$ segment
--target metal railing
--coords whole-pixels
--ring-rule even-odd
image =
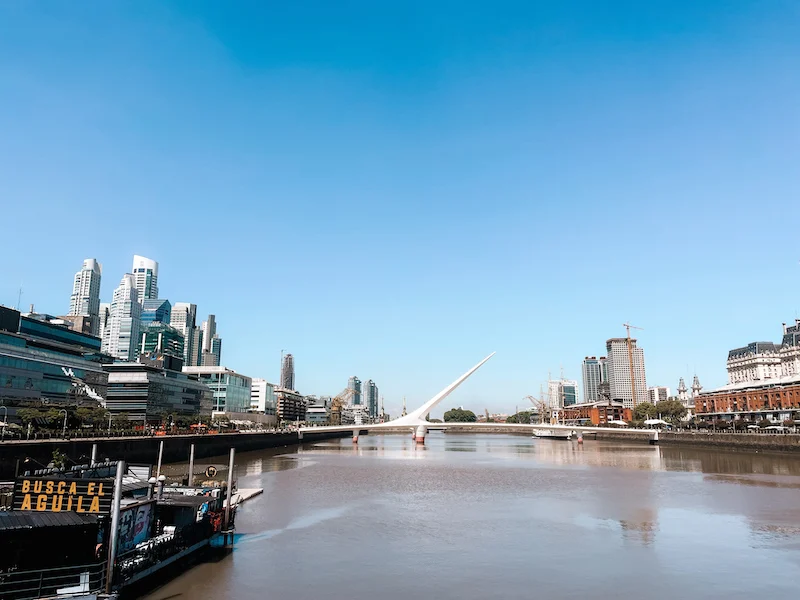
[[[137,574],[154,566],[168,558],[177,554],[204,540],[210,539],[216,529],[207,517],[200,522],[185,526],[170,536],[157,536],[148,542],[140,544],[138,548],[130,551],[118,557],[113,580],[115,587],[122,584]]]
[[[0,572],[0,597],[4,600],[30,600],[49,597],[58,595],[88,593],[103,590],[105,583],[105,563],[94,564],[28,571],[22,571]]]

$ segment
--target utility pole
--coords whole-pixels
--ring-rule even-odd
[[[632,329],[644,330],[642,328],[632,325],[628,322],[623,324],[627,331],[627,347],[629,363],[632,391],[632,401],[634,410],[638,399],[637,398],[634,365],[632,347],[632,341],[630,333],[631,328]]]

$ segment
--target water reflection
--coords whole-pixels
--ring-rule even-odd
[[[237,460],[243,487],[264,487],[264,494],[246,503],[237,517],[237,549],[233,555],[215,564],[198,566],[149,597],[155,600],[179,593],[188,598],[235,598],[245,600],[298,597],[371,599],[379,589],[383,600],[403,600],[419,596],[443,599],[530,598],[534,579],[536,596],[560,598],[651,598],[656,600],[753,597],[796,598],[800,570],[800,459],[791,456],[730,454],[715,451],[587,440],[583,443],[486,434],[469,436],[433,433],[421,447],[407,435],[362,436],[358,444],[343,439],[266,452],[240,454]]]

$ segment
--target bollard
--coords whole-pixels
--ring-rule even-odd
[[[195,449],[195,445],[191,443],[190,448],[189,466],[188,479],[188,486],[191,487],[193,486],[193,473],[194,467]]]
[[[110,537],[106,569],[106,593],[111,594],[118,542],[119,521],[122,491],[123,476],[126,469],[126,465],[125,461],[117,461],[117,468],[112,506],[110,530]]]
[[[164,446],[164,442],[162,439],[159,444],[159,451],[158,455],[157,468],[156,477],[158,478],[160,475],[160,471],[162,463],[163,451]]]

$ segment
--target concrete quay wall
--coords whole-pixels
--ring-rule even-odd
[[[717,449],[754,450],[776,452],[800,452],[800,434],[746,434],[693,432],[659,432],[659,445],[679,445],[709,447]],[[626,434],[611,431],[598,433],[596,439],[600,440],[631,441],[649,442],[650,435],[644,434]]]
[[[90,439],[19,441],[0,443],[0,480],[11,480],[14,476],[18,460],[20,464],[20,471],[41,468],[36,462],[23,466],[23,461],[28,457],[44,465],[51,461],[54,450],[59,450],[77,463],[88,462],[94,442],[98,444],[98,461],[107,458],[114,460],[124,459],[130,463],[155,464],[158,458],[159,442],[164,441],[163,463],[187,461],[191,444],[195,444],[195,458],[199,459],[227,454],[232,446],[239,452],[251,451],[299,444],[299,438],[297,432],[287,433],[237,433],[194,435],[178,435],[142,437],[98,438]],[[318,440],[342,437],[342,433],[305,433],[302,442],[313,442]]]

